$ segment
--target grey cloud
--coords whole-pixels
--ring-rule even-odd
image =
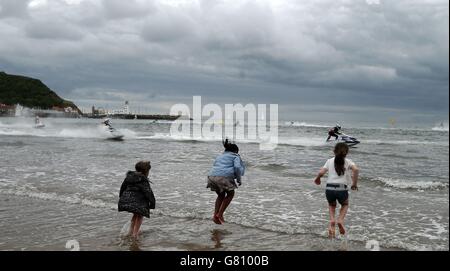
[[[165,11],[161,11],[149,17],[146,21],[142,31],[142,36],[144,40],[149,42],[158,43],[174,42],[183,39],[187,37],[194,38],[192,35],[195,35],[194,28],[195,30],[195,24],[191,19],[180,12],[178,13],[172,10]]]
[[[75,26],[63,21],[47,20],[39,20],[28,23],[28,24],[25,28],[26,35],[31,38],[38,39],[42,39],[69,40],[73,41],[82,40],[84,33],[79,29]]]
[[[71,97],[98,99],[85,92],[70,92],[75,89],[89,89],[103,93],[98,89],[113,89],[131,96],[139,94],[142,101],[155,99],[162,103],[172,97],[182,99],[199,93],[209,99],[252,100],[276,101],[281,104],[315,104],[326,108],[328,104],[372,106],[414,110],[418,112],[448,112],[448,41],[448,1],[441,0],[427,1],[414,0],[380,1],[379,5],[369,5],[364,1],[333,0],[313,1],[240,1],[218,0],[186,1],[182,4],[169,4],[163,1],[84,0],[74,5],[61,0],[55,0],[42,7],[28,10],[29,15],[20,19],[0,18],[0,34],[11,37],[0,45],[0,68],[7,67],[13,70],[37,74]],[[12,10],[5,13],[9,17],[19,13]],[[111,96],[114,101],[123,97]],[[26,11],[26,5],[22,5],[22,11]]]
[[[145,1],[139,0],[125,0],[127,1],[119,0],[103,0],[102,2],[106,16],[110,19],[137,18],[145,16],[155,10],[155,5],[154,7],[153,1],[149,0]]]
[[[23,17],[28,15],[28,5],[31,0],[0,0],[0,18],[5,17]]]
[[[101,3],[86,1],[82,1],[77,7],[63,6],[64,10],[67,15],[68,21],[81,26],[82,27],[86,28],[86,30],[94,31],[96,28],[104,26],[107,17],[103,13],[103,7]],[[66,11],[68,10],[72,11],[69,13]]]

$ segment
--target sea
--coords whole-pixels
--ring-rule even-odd
[[[226,224],[216,225],[211,220],[216,194],[206,188],[206,178],[216,156],[222,153],[223,149],[219,138],[174,136],[170,131],[173,123],[168,121],[112,120],[112,125],[125,136],[123,141],[108,140],[108,133],[101,128],[99,120],[85,119],[41,119],[46,126],[42,129],[33,128],[33,118],[0,118],[0,250],[125,250],[181,251],[240,250],[326,251],[349,250],[449,250],[449,127],[400,128],[396,127],[373,127],[361,125],[344,125],[344,132],[357,138],[362,142],[351,149],[348,158],[354,161],[360,169],[359,191],[350,192],[350,207],[346,220],[347,234],[333,239],[327,237],[328,212],[324,185],[318,186],[312,182],[318,171],[333,154],[334,143],[324,142],[331,124],[306,123],[299,121],[280,122],[278,126],[278,146],[273,150],[261,150],[257,141],[237,141],[241,156],[247,167],[242,186],[237,189],[235,197],[225,215]],[[131,214],[117,212],[118,192],[127,171],[132,170],[138,160],[151,160],[150,178],[157,202],[149,220],[145,218],[138,241],[126,237]]]

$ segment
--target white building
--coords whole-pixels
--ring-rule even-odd
[[[130,114],[129,106],[129,102],[127,101],[126,100],[123,110],[123,114]]]
[[[113,114],[117,114],[121,115],[123,114],[127,115],[130,114],[129,103],[128,101],[125,101],[124,107],[121,109],[117,110],[113,110],[112,113]]]

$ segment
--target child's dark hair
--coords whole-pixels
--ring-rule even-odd
[[[347,144],[343,143],[337,143],[334,149],[335,158],[334,163],[335,169],[339,177],[345,174],[345,159],[349,151],[349,148]]]
[[[142,173],[142,174],[146,174],[150,171],[151,167],[150,161],[139,161],[135,166],[136,171]]]
[[[225,149],[225,151],[227,151],[232,152],[237,154],[238,152],[239,154],[239,149],[237,145],[232,143],[227,139],[226,138],[224,142],[223,140],[223,145]]]

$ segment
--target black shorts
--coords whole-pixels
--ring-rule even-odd
[[[326,196],[327,200],[330,205],[336,205],[336,201],[337,201],[342,205],[348,200],[349,196],[348,191],[338,190],[326,190]]]

